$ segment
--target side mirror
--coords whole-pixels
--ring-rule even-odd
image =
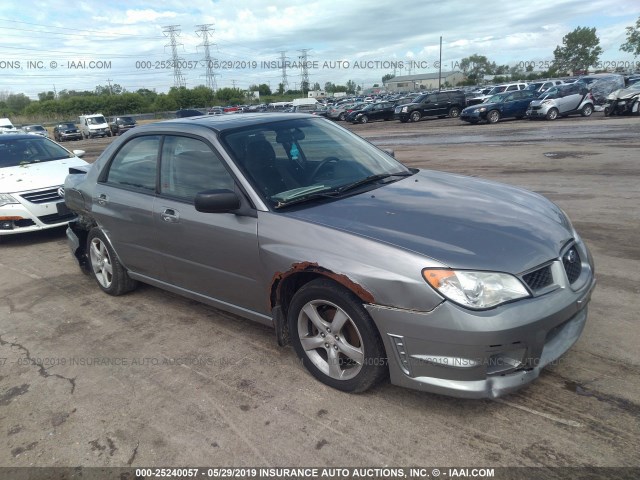
[[[238,209],[239,209],[241,204],[240,199],[236,193],[230,190],[224,189],[217,189],[215,190],[208,190],[196,194],[194,201],[195,209],[200,212],[207,213],[229,213]]]
[[[72,152],[75,156],[80,157],[81,157],[87,153],[83,150],[73,150]]]

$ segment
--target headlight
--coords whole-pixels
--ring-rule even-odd
[[[13,197],[9,194],[6,194],[0,193],[0,206],[3,206],[9,204],[18,204],[19,202]]]
[[[552,103],[552,101],[550,100],[543,100],[541,103],[541,105],[544,105]]]
[[[402,107],[402,113],[406,113],[408,111],[408,107],[404,106],[406,107]]]
[[[482,107],[476,110],[478,112],[484,112],[486,111],[486,107]]]
[[[494,272],[471,271],[444,269],[424,269],[421,274],[430,285],[446,298],[464,307],[476,310],[492,308],[501,304],[530,296],[529,292],[517,278],[509,274]]]

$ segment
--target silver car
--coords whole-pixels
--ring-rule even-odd
[[[587,307],[595,282],[591,254],[563,211],[540,195],[514,187],[463,176],[408,168],[366,141],[328,120],[301,114],[246,114],[166,121],[137,127],[112,143],[89,169],[74,169],[65,182],[66,204],[79,215],[67,231],[72,252],[105,293],[118,296],[134,289],[138,281],[147,283],[272,326],[280,346],[290,342],[310,373],[325,384],[347,392],[362,392],[389,376],[392,384],[461,397],[496,397],[518,389],[537,378],[542,368],[560,357],[578,340],[587,319]]]
[[[576,82],[571,84],[559,85],[548,90],[537,99],[531,102],[526,112],[526,116],[530,119],[542,118],[549,120],[554,120],[559,116],[567,116],[573,114],[579,114],[585,117],[590,116],[594,110],[594,99],[586,84],[580,82]]]

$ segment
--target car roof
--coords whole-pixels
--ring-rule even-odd
[[[0,134],[0,139],[2,142],[11,141],[16,141],[22,139],[27,139],[37,141],[46,141],[47,139],[42,136],[30,134],[24,134],[21,133],[17,134]]]
[[[139,127],[141,131],[151,129],[152,131],[154,125],[170,126],[171,124],[192,125],[196,125],[206,127],[218,132],[229,130],[242,127],[267,124],[281,121],[305,118],[318,119],[319,117],[312,115],[297,113],[242,113],[244,114],[224,115],[220,115],[216,116],[208,115],[181,118],[152,123]]]

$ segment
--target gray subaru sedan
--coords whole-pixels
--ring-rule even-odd
[[[274,327],[279,345],[291,344],[309,372],[321,382],[343,391],[361,392],[388,377],[394,385],[468,398],[498,397],[534,381],[544,366],[558,359],[578,340],[587,319],[587,306],[595,283],[592,256],[563,211],[543,196],[511,186],[440,172],[407,168],[388,154],[326,119],[300,114],[245,114],[185,118],[137,127],[113,142],[91,166],[70,169],[65,185],[65,202],[78,216],[67,232],[73,254],[109,295],[124,295],[141,281]]]

